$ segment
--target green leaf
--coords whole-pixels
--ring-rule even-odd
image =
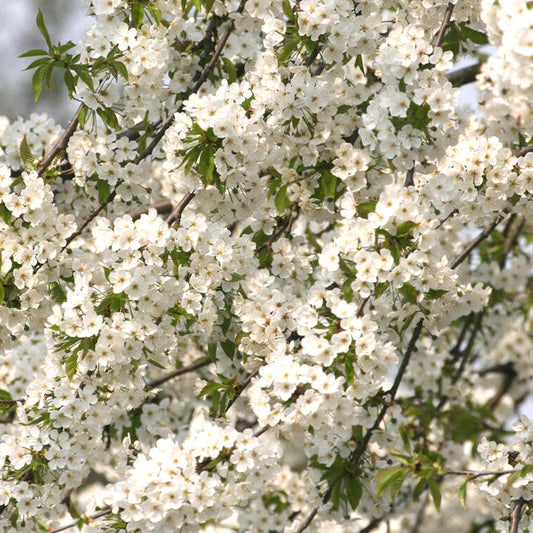
[[[237,79],[237,71],[232,61],[227,58],[222,58],[225,70],[228,76],[228,79],[229,83],[234,83]]]
[[[288,20],[293,20],[294,18],[294,14],[293,9],[289,0],[283,0],[282,5],[283,12],[285,16],[286,16]]]
[[[153,4],[148,4],[148,9],[153,18],[158,25],[161,24],[162,18],[161,10],[155,5]]]
[[[350,505],[353,510],[356,510],[360,501],[363,492],[361,482],[355,478],[347,478],[345,481],[345,485],[347,498]]]
[[[408,283],[404,283],[404,284],[399,290],[400,294],[404,297],[405,301],[412,304],[416,304],[417,302],[417,292],[415,288],[410,284]]]
[[[465,38],[476,44],[485,45],[489,43],[488,37],[486,33],[476,30],[468,26],[463,22],[459,23],[461,31]]]
[[[20,155],[23,161],[26,168],[31,169],[35,169],[35,162],[34,164],[35,159],[28,144],[26,135],[24,136],[19,149]]]
[[[209,185],[213,183],[214,179],[214,156],[210,150],[204,149],[201,153],[198,165],[196,169],[201,175],[202,181],[205,185]]]
[[[78,116],[78,120],[79,124],[82,129],[85,127],[86,122],[88,113],[89,113],[89,108],[87,107],[83,107]]]
[[[378,497],[389,487],[397,480],[401,478],[403,482],[408,472],[408,468],[402,465],[398,465],[394,466],[388,467],[380,471],[374,478],[377,483],[376,497]]]
[[[428,300],[432,300],[441,298],[444,294],[448,293],[448,290],[440,289],[429,289],[426,294],[425,292],[424,298]]]
[[[32,86],[35,98],[35,102],[37,102],[42,92],[43,85],[47,74],[48,65],[42,65],[36,69],[32,78]]]
[[[290,205],[290,202],[287,196],[287,192],[288,184],[285,184],[280,188],[276,194],[275,199],[275,205],[281,215]]]
[[[427,481],[429,488],[433,501],[434,504],[437,511],[440,511],[441,503],[441,495],[440,486],[435,480],[430,478]]]
[[[295,50],[299,43],[299,38],[293,38],[283,45],[278,55],[278,61],[280,65],[284,64],[288,60]]]
[[[216,352],[217,344],[215,343],[211,343],[209,344],[208,345],[208,354],[212,361],[215,362],[216,362]]]
[[[413,229],[417,227],[418,225],[417,223],[410,221],[405,221],[398,226],[396,230],[396,236],[399,237],[405,237],[411,233]]]
[[[42,49],[32,49],[18,56],[19,58],[32,57],[43,55],[48,55],[48,52]]]
[[[127,68],[124,63],[118,61],[114,61],[113,64],[119,73],[125,81],[128,81],[129,74]]]
[[[84,65],[76,65],[71,68],[87,86],[94,92],[94,84],[93,79],[88,70],[88,68]]]
[[[7,390],[1,389],[0,390],[0,399],[3,400],[12,400],[12,395]]]
[[[78,356],[77,352],[73,352],[73,353],[69,355],[65,361],[65,369],[68,379],[71,380],[75,373],[77,369],[78,360]]]
[[[235,352],[235,343],[228,339],[219,342],[222,348],[226,354],[230,359],[233,359]]]
[[[382,282],[376,283],[375,288],[374,286],[374,291],[373,295],[375,299],[379,298],[389,287],[390,286],[390,282],[386,281],[387,282]]]
[[[329,170],[325,170],[320,179],[320,184],[324,194],[324,197],[329,198],[335,198],[336,193],[337,181],[337,177],[332,174]]]
[[[98,115],[102,118],[103,122],[111,129],[119,129],[119,125],[117,117],[114,111],[109,107],[105,107],[99,108],[97,110]]]
[[[165,366],[163,365],[154,358],[152,357],[150,358],[148,358],[148,362],[153,365],[159,368],[164,370],[165,368]]]
[[[110,185],[107,181],[98,178],[96,182],[96,186],[98,193],[98,199],[100,203],[101,203],[105,202],[108,198],[111,190]]]
[[[0,282],[0,305],[3,304],[5,296],[5,291],[3,283]]]
[[[370,200],[370,201],[359,203],[356,208],[357,214],[359,217],[367,219],[369,213],[374,212],[377,204],[376,200]]]
[[[49,292],[53,300],[57,303],[63,303],[67,301],[67,293],[62,287],[59,282],[55,281],[49,284]]]
[[[76,82],[74,78],[74,77],[70,71],[71,70],[65,70],[64,75],[64,79],[69,95],[75,94]]]
[[[47,29],[44,20],[43,15],[40,9],[39,8],[36,21],[37,25],[47,44],[49,49],[52,49],[53,46]]]
[[[461,485],[459,489],[459,498],[461,503],[464,509],[465,508],[466,509],[467,489],[467,485],[470,479],[466,479]]]
[[[142,24],[144,19],[144,6],[141,2],[137,1],[133,4],[132,11],[132,21],[135,28],[139,28]]]

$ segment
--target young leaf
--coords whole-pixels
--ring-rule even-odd
[[[34,164],[35,159],[28,144],[26,136],[24,136],[20,146],[20,150],[19,150],[21,158],[23,161],[26,168],[31,169],[35,169],[35,162]]]
[[[32,57],[43,55],[48,55],[48,52],[42,49],[32,49],[18,56],[19,58]]]
[[[40,9],[39,8],[36,22],[38,27],[46,42],[48,46],[49,50],[53,47],[48,31],[44,22],[43,14],[42,13]]]
[[[290,205],[290,201],[287,196],[287,192],[288,184],[285,184],[280,188],[276,194],[275,199],[275,204],[278,211],[281,215]]]
[[[440,486],[435,480],[430,478],[427,481],[429,488],[435,507],[438,511],[440,511],[441,503],[441,495]]]
[[[47,74],[48,65],[41,65],[34,73],[32,80],[32,84],[35,100],[37,102],[42,92],[43,85]]]
[[[356,510],[362,496],[362,486],[358,479],[353,478],[345,479],[345,485],[348,501],[352,509]]]

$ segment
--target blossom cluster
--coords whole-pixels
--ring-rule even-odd
[[[533,283],[530,275],[533,174],[530,123],[533,7],[521,1],[468,3],[443,1],[259,0],[82,0],[91,22],[74,55],[52,42],[40,14],[36,21],[50,49],[46,65],[64,69],[69,92],[81,105],[65,131],[42,114],[0,123],[0,529],[10,533],[78,527],[85,533],[156,531],[262,532],[351,531],[474,530],[485,526],[527,528],[530,512],[533,442],[531,422],[524,416],[507,430],[533,390]],[[467,56],[478,56],[483,94],[479,113],[461,108],[449,71]],[[483,43],[498,47],[488,60],[479,49]],[[36,70],[34,88],[44,81]]]

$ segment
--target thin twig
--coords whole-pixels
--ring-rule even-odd
[[[259,253],[266,248],[270,248],[274,242],[280,238],[284,233],[290,233],[293,222],[294,222],[295,216],[291,213],[278,227],[278,228],[265,242],[256,249],[256,253]]]
[[[440,47],[444,40],[446,32],[450,24],[451,17],[455,6],[453,3],[449,2],[441,25],[434,44],[434,48]]]
[[[85,518],[93,521],[94,520],[99,518],[107,515],[112,512],[112,508],[106,508],[96,513]],[[79,519],[75,521],[55,529],[48,532],[51,533],[58,533],[74,527],[78,527]]]
[[[456,269],[470,254],[477,246],[487,238],[496,227],[503,219],[503,215],[498,215],[496,219],[475,238],[468,245],[459,255],[454,258],[449,265],[451,269]]]
[[[192,200],[196,194],[193,192],[188,192],[182,199],[176,207],[172,210],[171,214],[167,217],[166,221],[169,226],[175,225],[179,226],[181,220],[181,216],[183,212],[187,206]]]
[[[38,177],[42,175],[50,165],[54,158],[61,152],[66,149],[69,140],[77,128],[79,116],[81,112],[86,106],[82,103],[77,109],[74,115],[68,124],[64,132],[54,145],[50,151],[38,166],[37,173]]]
[[[164,214],[172,211],[172,205],[169,199],[155,203],[139,211],[134,212],[130,213],[133,220],[139,219],[143,214],[147,214],[149,210],[153,208],[160,214]]]
[[[477,479],[483,477],[499,477],[516,473],[522,469],[513,469],[498,471],[478,471],[457,469],[445,469],[444,472],[445,475],[450,475],[467,476],[470,480]]]
[[[152,390],[158,387],[164,383],[174,378],[194,371],[198,369],[208,365],[214,361],[210,357],[206,356],[207,357],[202,358],[195,362],[166,374],[155,380],[146,385],[146,391]]]
[[[117,189],[116,190],[116,186],[111,192],[105,201],[102,202],[89,213],[75,231],[68,237],[67,236],[66,242],[62,249],[62,251],[66,249],[73,240],[83,232],[83,231],[96,216],[108,206],[115,198]]]
[[[306,519],[298,529],[295,533],[302,533],[311,523],[317,514],[318,512],[318,507],[315,507]]]

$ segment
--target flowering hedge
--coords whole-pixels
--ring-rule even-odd
[[[0,344],[0,529],[4,531],[163,532],[526,531],[533,508],[533,423],[519,412],[533,391],[533,276],[531,271],[533,202],[533,5],[525,1],[364,0],[82,0],[92,22],[79,45],[55,43],[40,12],[36,18],[44,48],[26,52],[36,100],[51,85],[51,74],[59,70],[78,111],[64,130],[44,115],[0,121]],[[458,107],[458,87],[476,80],[480,96],[478,112]],[[475,65],[451,70],[464,57],[474,57]],[[494,45],[490,58],[479,47]]]

